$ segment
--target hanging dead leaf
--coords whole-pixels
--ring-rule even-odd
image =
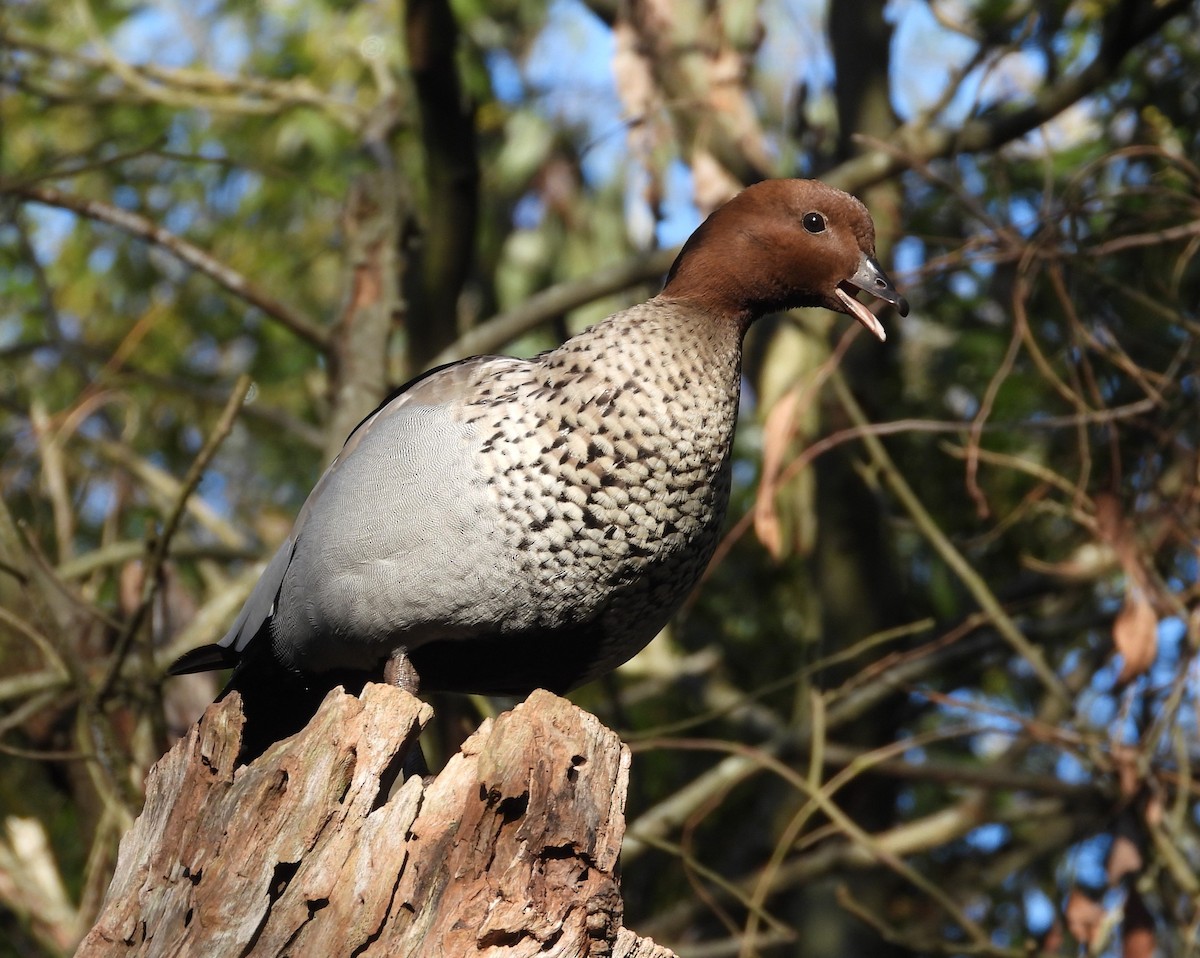
[[[1143,814],[1145,822],[1152,828],[1160,826],[1164,816],[1164,810],[1161,796],[1155,788],[1151,793],[1146,802]]]
[[[1144,863],[1141,853],[1136,843],[1130,836],[1118,833],[1113,840],[1106,865],[1107,879],[1110,886],[1118,885],[1126,876],[1139,873]]]
[[[1114,622],[1113,629],[1114,645],[1125,661],[1116,685],[1121,688],[1148,670],[1155,658],[1157,650],[1157,617],[1149,598],[1149,580],[1133,525],[1125,515],[1118,497],[1108,492],[1094,496],[1096,531],[1099,541],[1113,550],[1126,577],[1126,591],[1124,603]]]
[[[783,557],[783,533],[776,500],[780,479],[794,432],[794,415],[800,392],[799,388],[793,388],[781,397],[769,411],[763,428],[762,475],[754,508],[754,527],[758,539],[777,561]]]
[[[1136,586],[1144,590],[1147,584],[1146,572],[1142,562],[1141,551],[1133,525],[1125,515],[1117,497],[1109,493],[1100,493],[1094,499],[1097,535],[1101,542],[1113,550],[1130,584],[1129,588]]]
[[[1127,592],[1124,604],[1113,625],[1113,638],[1116,649],[1124,659],[1123,667],[1117,681],[1118,687],[1122,687],[1148,670],[1155,660],[1157,649],[1157,617],[1149,600],[1141,588],[1131,584]]]
[[[1065,918],[1069,932],[1077,941],[1086,946],[1090,946],[1103,919],[1104,911],[1101,904],[1079,889],[1074,887],[1069,896],[1065,910]]]
[[[760,113],[747,87],[749,59],[740,51],[727,46],[714,51],[708,59],[707,105],[736,144],[740,152],[758,169],[767,170],[772,168],[772,153],[766,136],[760,122]]]
[[[1124,929],[1122,933],[1122,958],[1152,958],[1156,953],[1156,935],[1153,927],[1145,928],[1138,928]]]
[[[617,95],[628,116],[635,120],[635,125],[641,124],[657,106],[657,90],[649,63],[639,50],[637,34],[633,27],[623,19],[613,26],[614,49],[612,63],[612,68]]]
[[[631,157],[653,175],[657,167],[654,158],[659,155],[671,139],[672,132],[663,107],[663,95],[655,78],[653,66],[646,53],[650,48],[643,43],[643,34],[630,20],[619,18],[613,29],[614,45],[612,68],[617,94],[627,119],[627,141]],[[655,16],[652,4],[643,4],[638,6],[643,16],[653,20]]]
[[[555,154],[548,158],[537,175],[536,180],[544,203],[570,228],[577,217],[579,208],[578,199],[581,184],[579,170],[575,162],[561,154]]]
[[[693,184],[693,197],[697,207],[705,215],[725,203],[743,187],[718,160],[708,151],[702,148],[696,148],[691,157]]]
[[[144,567],[141,560],[134,560],[124,564],[119,572],[117,593],[119,606],[123,615],[130,616],[141,602],[141,598],[145,577]]]

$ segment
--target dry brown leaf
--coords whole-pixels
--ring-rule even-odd
[[[1148,594],[1149,580],[1132,524],[1124,514],[1119,499],[1110,493],[1099,493],[1094,498],[1097,537],[1114,551],[1126,576],[1126,590],[1124,603],[1113,624],[1114,646],[1125,660],[1117,684],[1119,689],[1146,672],[1154,661],[1157,651],[1157,618]]]
[[[1153,958],[1156,952],[1156,935],[1154,929],[1150,928],[1135,928],[1123,930],[1122,937],[1122,958]]]
[[[772,155],[763,129],[760,123],[760,115],[747,87],[748,67],[747,58],[739,51],[726,47],[713,52],[708,61],[708,105],[734,140],[742,154],[760,169],[772,169]]]
[[[1068,929],[1073,937],[1083,945],[1090,946],[1101,923],[1104,913],[1102,905],[1079,889],[1074,887],[1069,896],[1065,910],[1065,917]]]
[[[1157,649],[1157,631],[1158,619],[1150,602],[1141,588],[1131,583],[1126,595],[1124,604],[1113,625],[1113,638],[1116,649],[1124,659],[1122,669],[1117,681],[1118,687],[1122,687],[1148,670],[1155,660]]]
[[[1141,560],[1141,553],[1133,525],[1123,513],[1119,500],[1113,494],[1101,493],[1094,498],[1097,533],[1100,540],[1114,551],[1130,583],[1145,590],[1147,583],[1147,576]]]
[[[709,73],[710,87],[708,93],[710,106],[717,111],[735,114],[741,111],[746,103],[746,93],[745,84],[747,73],[747,65],[745,57],[738,51],[728,47],[724,47],[713,52],[709,59]]]
[[[703,214],[707,214],[726,202],[741,190],[742,186],[712,154],[703,148],[695,148],[690,159],[693,179],[693,198],[697,207]]]
[[[674,31],[675,21],[679,18],[680,12],[671,0],[643,0],[628,7],[629,15],[636,19],[643,34],[649,33],[663,37],[669,37]]]
[[[145,577],[143,564],[140,559],[124,563],[118,577],[118,604],[123,615],[128,616],[132,615],[141,602],[141,596]]]
[[[783,556],[782,532],[776,499],[781,474],[794,432],[794,415],[800,393],[798,388],[793,388],[783,395],[770,410],[763,427],[762,450],[762,474],[754,508],[754,527],[758,539],[777,561]]]
[[[642,122],[656,110],[659,100],[658,92],[649,62],[639,49],[639,41],[635,30],[627,22],[620,20],[613,27],[614,47],[612,66],[617,95],[625,110],[627,116]]]
[[[652,158],[672,139],[672,132],[663,110],[663,96],[654,75],[653,66],[645,54],[640,35],[635,27],[622,18],[615,25],[613,30],[615,43],[612,61],[612,69],[617,93],[627,120],[627,141],[631,155],[650,171],[655,165]]]
[[[570,227],[578,212],[578,196],[580,189],[579,171],[575,163],[559,153],[550,157],[539,172],[538,181],[542,198],[546,205]]]
[[[1153,958],[1156,951],[1156,935],[1154,919],[1137,889],[1133,887],[1127,897],[1124,910],[1124,920],[1122,926],[1122,958]]]
[[[1126,876],[1140,872],[1144,863],[1140,850],[1134,840],[1127,835],[1117,834],[1114,838],[1108,857],[1106,868],[1107,872],[1107,879],[1110,886],[1114,886],[1121,882]]]
[[[1164,815],[1164,810],[1161,796],[1154,790],[1150,795],[1146,802],[1144,813],[1144,818],[1147,824],[1152,828],[1161,825]]]

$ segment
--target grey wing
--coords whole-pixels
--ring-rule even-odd
[[[329,587],[327,582],[316,580],[312,568],[296,570],[297,544],[302,543],[301,549],[321,550],[331,534],[335,537],[343,515],[350,509],[358,517],[376,508],[381,486],[390,478],[380,474],[377,455],[380,444],[393,445],[404,431],[430,432],[424,421],[435,423],[448,421],[450,409],[476,384],[528,363],[525,359],[486,356],[472,358],[430,371],[402,387],[354,429],[340,452],[315,485],[299,513],[290,535],[275,553],[228,632],[217,643],[186,654],[169,669],[174,674],[235,665],[248,646],[277,615],[280,595],[288,578],[290,596]],[[276,637],[276,645],[288,646],[291,640],[287,634]],[[436,448],[440,438],[435,424],[430,438]],[[290,649],[282,648],[283,658],[291,658]],[[296,631],[295,621],[289,631]]]
[[[246,647],[273,615],[275,599],[291,559],[295,540],[290,535],[277,551],[254,587],[230,629],[217,643],[201,646],[185,653],[172,662],[166,671],[170,675],[178,675],[236,667]]]
[[[294,533],[287,538],[274,555],[251,592],[245,604],[228,632],[217,644],[238,653],[242,652],[268,619],[273,615],[275,603],[286,571],[291,561],[295,542]]]

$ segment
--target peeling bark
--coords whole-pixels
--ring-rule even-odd
[[[493,958],[541,955],[671,958],[671,953],[620,928],[622,906],[617,875],[629,766],[629,750],[593,716],[544,691],[481,726],[435,779],[396,781],[403,758],[433,713],[428,706],[394,687],[369,684],[360,699],[335,690],[302,733],[276,744],[251,765],[235,767],[244,722],[237,694],[209,707],[203,719],[155,766],[148,779],[145,809],[121,844],[118,867],[99,918],[78,951],[77,956],[478,955]]]

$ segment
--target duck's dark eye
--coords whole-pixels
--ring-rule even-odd
[[[819,212],[807,212],[803,218],[803,225],[806,231],[814,234],[819,233],[824,231],[826,227],[825,219]]]

